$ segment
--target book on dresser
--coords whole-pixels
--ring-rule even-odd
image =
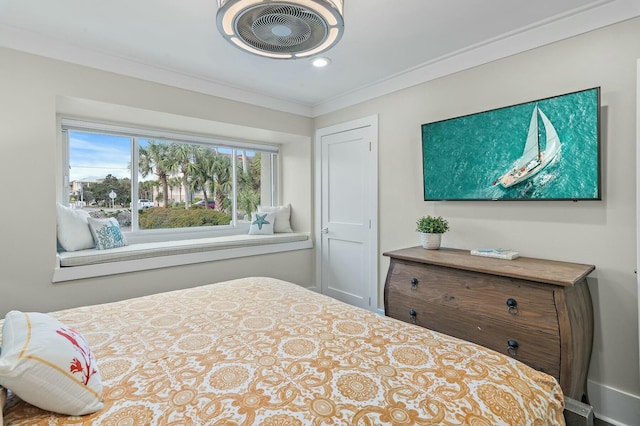
[[[470,251],[470,255],[489,257],[508,260],[512,260],[519,257],[519,253],[516,251],[508,249],[496,248],[478,248]]]
[[[523,257],[511,260],[471,255],[470,250],[446,249],[426,250],[419,246],[382,253],[391,259],[384,289],[384,306],[386,315],[475,343],[509,355],[532,367],[556,377],[565,395],[578,401],[586,400],[586,381],[593,340],[593,310],[586,278],[596,267],[589,265]]]

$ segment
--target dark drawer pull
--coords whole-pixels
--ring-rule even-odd
[[[416,279],[415,277],[411,279],[411,289],[416,291],[418,283],[419,282],[417,278]]]
[[[508,339],[507,344],[507,353],[511,356],[517,356],[517,351],[519,347],[519,345],[517,341],[513,339]]]
[[[518,313],[517,301],[515,299],[511,298],[509,298],[508,300],[507,298],[506,304],[508,308],[508,313],[512,315],[517,315]]]
[[[411,323],[416,324],[416,318],[417,314],[415,310],[410,308],[409,313]]]

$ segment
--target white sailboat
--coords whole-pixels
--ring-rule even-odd
[[[559,151],[560,147],[560,142],[556,131],[553,125],[544,113],[540,110],[536,104],[533,111],[530,123],[528,134],[522,156],[514,162],[513,167],[497,179],[494,184],[499,183],[503,188],[508,188],[532,177],[538,173],[548,165],[555,157]],[[546,142],[544,151],[541,150],[540,143],[540,137],[538,129],[538,117],[540,117],[545,128]]]

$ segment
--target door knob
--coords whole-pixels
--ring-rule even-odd
[[[321,229],[321,231],[323,234],[327,234],[328,233],[328,229],[329,228],[325,227]]]

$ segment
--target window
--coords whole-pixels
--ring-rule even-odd
[[[69,204],[88,210],[99,211],[102,215],[116,217],[124,231],[145,240],[145,236],[164,232],[168,239],[177,238],[189,232],[210,237],[214,232],[244,233],[249,224],[251,212],[256,210],[258,205],[273,205],[277,203],[276,183],[278,147],[179,134],[63,119],[62,127],[66,164],[64,182],[68,188]]]

